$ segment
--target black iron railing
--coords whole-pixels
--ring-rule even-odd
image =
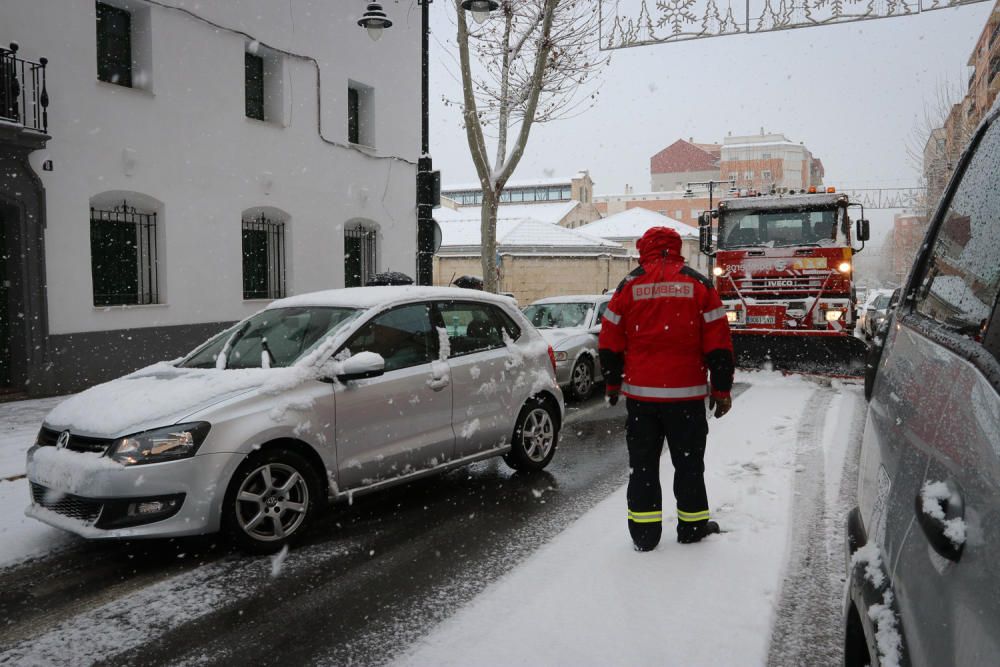
[[[127,305],[142,305],[159,303],[158,280],[156,213],[144,213],[125,202],[107,211],[91,207],[91,252],[94,306]]]
[[[273,299],[285,297],[285,231],[283,222],[271,220],[263,215],[242,220],[243,280],[243,299]]]
[[[345,287],[357,287],[366,285],[376,271],[376,250],[377,232],[360,225],[354,228],[345,229]]]
[[[0,47],[0,119],[23,125],[26,128],[47,133],[47,109],[49,101],[46,85],[46,58],[40,58],[38,63],[25,60],[17,56],[18,43],[11,43],[9,49]]]

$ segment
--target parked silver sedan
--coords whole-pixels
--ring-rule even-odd
[[[26,463],[33,497],[27,515],[89,538],[167,537],[224,531],[242,547],[255,552],[273,552],[302,532],[324,500],[345,499],[497,455],[516,470],[540,470],[552,460],[563,416],[562,395],[555,379],[551,348],[508,298],[458,288],[368,287],[313,293],[275,301],[263,311],[227,329],[181,360],[161,363],[82,392],[58,405],[46,418]]]
[[[581,400],[590,396],[597,381],[602,379],[597,347],[601,318],[611,298],[611,294],[598,295],[581,295],[547,298],[536,301],[524,309],[525,315],[542,334],[552,347],[555,355],[557,380],[574,398]]]

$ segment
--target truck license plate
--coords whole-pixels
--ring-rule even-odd
[[[775,317],[772,315],[751,315],[747,317],[748,324],[775,324]]]

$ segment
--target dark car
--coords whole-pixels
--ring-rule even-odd
[[[1000,661],[1000,570],[995,566],[1000,548],[1000,310],[997,305],[1000,277],[1000,107],[995,107],[976,133],[936,211],[899,303],[877,335],[865,388],[870,401],[861,448],[857,505],[848,515],[846,530],[848,583],[845,610],[845,665],[995,665]]]

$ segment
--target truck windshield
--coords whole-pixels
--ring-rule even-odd
[[[837,210],[809,211],[790,210],[773,212],[743,211],[734,211],[725,216],[720,236],[720,248],[731,248],[752,246],[781,247],[807,245],[833,245],[836,241],[836,220]]]

